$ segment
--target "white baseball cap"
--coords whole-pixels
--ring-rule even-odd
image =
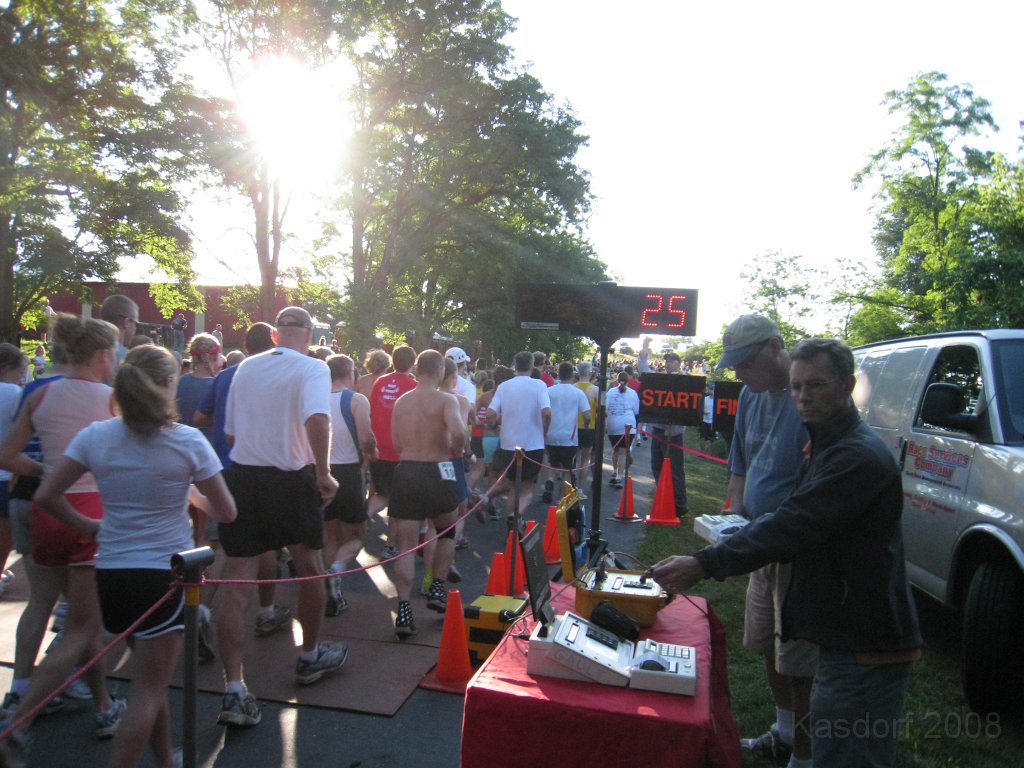
[[[469,362],[471,358],[466,353],[462,348],[456,347],[452,347],[445,352],[445,357],[452,359],[457,364]]]

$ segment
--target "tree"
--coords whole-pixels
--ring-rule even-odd
[[[353,336],[369,341],[380,324],[428,339],[435,331],[486,338],[493,330],[512,326],[512,292],[517,281],[588,282],[603,278],[604,271],[577,230],[589,207],[589,181],[572,160],[585,141],[575,117],[555,104],[536,79],[511,67],[509,49],[502,41],[513,23],[495,0],[376,0],[344,3],[344,45],[359,78],[348,100],[355,108],[356,129],[349,168],[351,191],[338,202],[351,223],[351,276],[347,320]]]
[[[193,305],[201,309],[201,298],[194,289],[188,233],[177,222],[183,203],[171,184],[180,171],[175,132],[168,127],[178,113],[183,90],[174,75],[175,53],[165,41],[178,33],[180,9],[173,0],[108,2],[13,0],[0,6],[0,80],[5,95],[0,110],[0,339],[15,340],[20,319],[58,286],[73,290],[86,278],[113,279],[122,257],[149,256],[157,267],[177,283]]]
[[[970,326],[977,299],[973,283],[978,271],[972,233],[982,184],[992,171],[993,155],[967,145],[967,140],[989,130],[997,130],[986,100],[975,95],[970,85],[946,85],[947,76],[937,72],[920,73],[905,89],[887,92],[885,100],[890,112],[904,115],[904,121],[887,146],[878,151],[853,180],[857,186],[873,176],[881,179],[875,243],[883,269],[883,285],[902,297],[898,311],[903,314],[902,328],[911,334]]]
[[[971,246],[975,256],[970,265],[967,281],[971,287],[972,304],[965,308],[965,319],[972,327],[1024,327],[1024,167],[998,155],[994,158],[992,182],[980,190],[975,212],[978,223],[971,231]]]
[[[822,276],[820,270],[807,264],[805,258],[799,255],[786,255],[776,252],[760,255],[751,262],[750,271],[740,274],[750,285],[743,302],[750,312],[760,314],[770,318],[778,325],[781,335],[788,345],[813,334],[805,327],[808,321],[815,321],[814,314],[821,308],[819,290]]]
[[[292,59],[305,66],[315,67],[331,57],[332,20],[337,21],[338,3],[326,0],[209,0],[203,6],[210,14],[203,14],[206,48],[215,54],[229,80],[233,98],[204,97],[193,100],[194,119],[189,131],[198,141],[197,151],[218,175],[220,183],[245,195],[251,205],[254,217],[253,241],[261,278],[258,312],[259,319],[270,320],[274,315],[279,279],[281,248],[287,234],[285,224],[292,193],[283,183],[281,169],[274,167],[265,147],[261,147],[238,110],[238,96],[244,81],[260,64],[273,59]]]

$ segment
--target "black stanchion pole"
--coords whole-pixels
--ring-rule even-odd
[[[591,560],[601,548],[601,509],[603,478],[603,460],[606,414],[604,403],[604,394],[606,390],[606,378],[608,371],[608,350],[613,339],[598,339],[600,350],[600,371],[597,378],[598,394],[598,410],[595,428],[595,445],[592,452],[594,465],[592,475],[592,501],[589,520],[590,534],[588,540],[588,556]]]
[[[515,479],[513,489],[513,509],[511,517],[512,545],[509,566],[509,594],[514,595],[515,576],[519,544],[519,539],[522,522],[519,510],[524,456],[525,452],[520,446],[515,448]]]
[[[172,568],[180,573],[184,583],[185,595],[184,620],[185,626],[183,664],[183,768],[195,768],[197,761],[196,719],[197,697],[197,662],[198,636],[197,609],[199,605],[203,570],[214,561],[214,551],[208,546],[176,553],[171,559]]]

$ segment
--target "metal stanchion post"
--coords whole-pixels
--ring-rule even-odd
[[[197,762],[196,731],[198,627],[197,620],[197,611],[200,601],[200,591],[203,569],[214,562],[214,551],[209,547],[202,547],[174,554],[171,559],[172,568],[180,573],[185,586],[185,596],[184,619],[185,626],[183,664],[183,768],[195,768]]]
[[[523,463],[525,452],[520,446],[515,448],[515,479],[513,489],[513,509],[511,518],[513,535],[512,539],[513,543],[509,564],[509,584],[510,595],[513,591],[515,583],[516,563],[518,552],[519,539],[522,523],[519,510],[522,478]]]

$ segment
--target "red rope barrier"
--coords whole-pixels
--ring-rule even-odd
[[[103,647],[97,655],[79,668],[77,672],[68,677],[57,689],[27,712],[21,714],[4,730],[0,734],[0,741],[3,741],[26,722],[34,719],[50,700],[64,691],[93,667],[119,643],[134,632],[139,626],[176,593],[181,591],[181,586],[180,582],[170,588],[166,594],[137,619],[125,630]]]

